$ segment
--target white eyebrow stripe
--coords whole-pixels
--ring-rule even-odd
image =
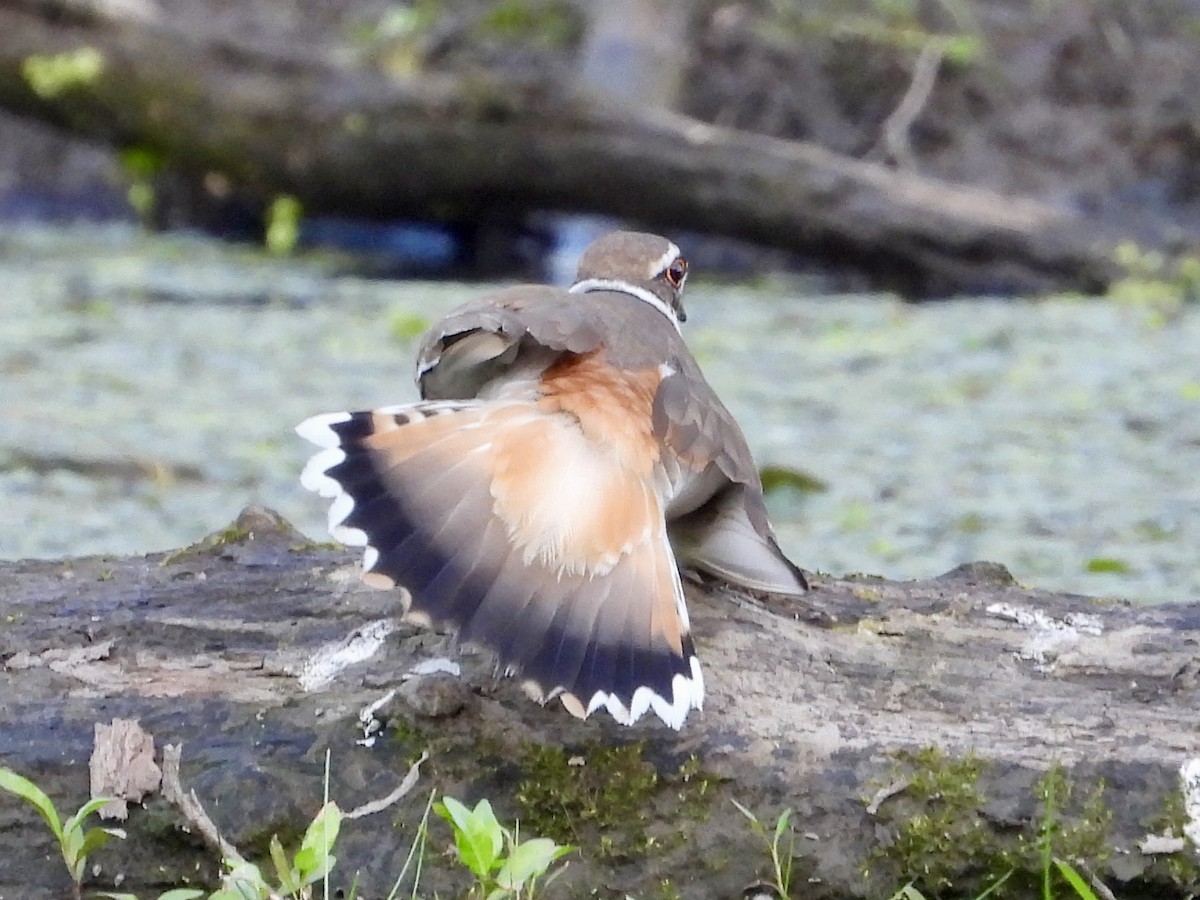
[[[592,291],[612,291],[631,295],[649,304],[667,317],[678,333],[682,333],[680,324],[676,312],[654,293],[642,287],[623,281],[599,278],[591,278],[576,282],[568,291],[572,293],[584,293]]]
[[[668,248],[661,258],[652,263],[647,273],[647,279],[653,279],[666,270],[666,268],[680,256],[680,250],[674,243],[668,242]]]

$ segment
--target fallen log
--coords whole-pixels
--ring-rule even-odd
[[[272,833],[293,844],[321,805],[325,754],[331,753],[330,795],[346,810],[389,796],[422,753],[429,753],[415,789],[393,806],[343,824],[334,883],[345,890],[357,873],[361,897],[383,897],[400,871],[431,789],[470,801],[489,797],[502,819],[580,847],[560,883],[606,896],[732,897],[771,869],[765,846],[730,800],[738,800],[771,827],[781,808],[793,809],[794,894],[809,897],[884,897],[909,879],[942,896],[964,896],[1016,868],[1008,886],[1032,885],[1047,838],[1056,853],[1126,896],[1186,897],[1200,888],[1200,731],[1200,602],[1140,607],[1021,588],[1001,566],[979,562],[919,583],[817,576],[804,603],[734,594],[716,584],[688,584],[692,620],[708,688],[705,709],[677,733],[649,720],[627,729],[601,715],[584,722],[526,699],[511,679],[495,679],[487,655],[453,649],[450,638],[398,621],[395,593],[364,588],[347,551],[314,545],[269,511],[250,508],[228,529],[184,550],[147,557],[0,562],[0,762],[37,781],[61,806],[72,810],[87,797],[94,727],[118,719],[136,719],[157,744],[182,744],[182,788],[194,791],[223,837],[250,859],[263,859]],[[154,793],[128,811],[127,837],[95,853],[87,885],[141,893],[216,881],[219,862],[176,809]],[[59,898],[68,891],[49,832],[33,810],[0,792],[0,897]],[[469,883],[443,853],[450,833],[433,825],[421,893],[457,896]]]
[[[618,216],[668,232],[711,232],[784,248],[860,269],[883,285],[919,294],[965,291],[1037,292],[1052,289],[1101,290],[1116,274],[1112,251],[1119,234],[1073,210],[932,179],[833,153],[820,147],[724,128],[660,110],[616,104],[564,85],[481,74],[390,77],[361,63],[335,61],[329,47],[283,48],[196,25],[175,28],[152,4],[33,0],[5,0],[0,9],[0,106],[118,146],[148,148],[171,167],[196,174],[219,173],[239,190],[266,201],[282,192],[297,195],[310,212],[372,217],[415,217],[467,222],[502,214],[513,220],[533,210],[590,211]]]

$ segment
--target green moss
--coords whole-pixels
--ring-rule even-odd
[[[593,745],[576,754],[557,747],[533,746],[528,748],[524,761],[525,778],[519,785],[516,796],[522,820],[533,833],[584,846],[597,846],[600,858],[608,858],[640,855],[649,849],[651,841],[647,834],[649,800],[659,789],[658,773],[655,768],[643,759],[644,743],[614,747]],[[587,834],[592,831],[600,832],[598,842]]]
[[[991,848],[992,834],[981,818],[980,811],[985,799],[979,787],[983,763],[971,753],[959,759],[950,757],[935,746],[898,753],[892,781],[905,783],[905,789],[882,805],[880,818],[893,827],[891,842],[875,851],[869,861],[870,868],[881,866],[889,871],[896,884],[912,879],[924,893],[935,897],[955,887],[963,872],[993,871],[996,854]]]
[[[676,771],[662,774],[644,756],[645,744],[641,742],[620,746],[593,744],[571,750],[555,747],[527,745],[520,764],[522,775],[515,795],[523,828],[533,833],[592,849],[599,860],[632,860],[677,839],[686,832],[681,823],[706,820],[710,814],[717,779],[704,771],[696,757],[689,757]]]
[[[934,747],[898,754],[893,781],[904,787],[880,805],[879,820],[892,828],[892,837],[870,855],[867,872],[882,869],[895,885],[911,882],[928,897],[974,893],[994,887],[993,898],[1033,896],[1041,887],[1048,859],[1058,858],[1091,871],[1100,871],[1110,853],[1113,812],[1105,801],[1103,780],[1084,792],[1058,763],[1033,784],[1037,812],[1023,828],[1010,834],[994,830],[979,814],[986,800],[980,786],[983,764],[971,754],[959,759],[950,757]],[[1051,877],[1055,883],[1061,877],[1052,866]],[[1070,886],[1061,883],[1065,896]]]
[[[1185,896],[1200,896],[1200,858],[1191,844],[1184,836],[1184,828],[1189,823],[1182,791],[1174,789],[1165,795],[1159,813],[1146,822],[1148,833],[1153,834],[1184,838],[1185,844],[1183,849],[1174,853],[1153,856],[1152,872],[1156,871],[1163,876]],[[1148,875],[1146,880],[1151,880],[1152,876]]]
[[[676,788],[676,798],[681,813],[689,821],[707,821],[710,816],[717,786],[723,779],[703,769],[698,758],[693,754],[681,765],[670,782]]]
[[[1102,780],[1088,794],[1086,800],[1078,801],[1076,784],[1067,777],[1066,771],[1060,763],[1055,763],[1034,786],[1038,802],[1037,833],[1018,835],[1016,850],[1007,857],[1015,868],[1033,871],[1040,870],[1045,847],[1051,847],[1054,855],[1069,860],[1084,860],[1092,869],[1109,857],[1109,833],[1113,815],[1104,802],[1105,785]]]
[[[244,543],[253,538],[253,533],[250,529],[242,527],[234,523],[222,530],[209,535],[194,543],[185,547],[167,554],[160,563],[160,567],[170,565],[189,557],[210,554],[215,550],[231,545]]]

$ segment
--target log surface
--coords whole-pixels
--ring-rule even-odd
[[[909,877],[887,853],[915,814],[903,754],[936,746],[951,760],[975,758],[981,770],[978,827],[991,835],[1012,834],[1037,820],[1037,782],[1057,760],[1081,797],[1104,779],[1109,858],[1095,866],[1120,894],[1183,898],[1194,847],[1152,857],[1137,850],[1146,835],[1182,831],[1180,767],[1200,753],[1200,603],[1139,607],[1021,588],[999,566],[978,563],[923,582],[818,578],[803,604],[735,595],[716,585],[688,585],[690,608],[708,691],[705,708],[676,733],[651,720],[626,730],[603,716],[577,722],[556,704],[539,708],[508,679],[495,680],[487,655],[453,648],[449,637],[399,621],[396,593],[363,587],[348,553],[314,546],[268,511],[250,509],[228,530],[183,551],[146,557],[0,562],[0,758],[71,810],[86,798],[94,725],[118,718],[138,719],[158,745],[183,742],[183,787],[194,789],[224,836],[252,858],[274,831],[294,839],[320,806],[325,750],[333,754],[331,796],[347,809],[389,794],[421,751],[431,752],[416,792],[392,810],[346,823],[337,853],[343,889],[357,870],[363,897],[385,896],[400,868],[430,788],[471,800],[487,796],[510,822],[518,813],[536,747],[562,748],[586,766],[604,746],[635,746],[657,781],[636,824],[642,837],[611,858],[595,851],[601,836],[580,819],[576,833],[585,849],[568,870],[567,881],[611,895],[648,896],[666,882],[684,897],[733,897],[767,870],[766,852],[728,801],[736,798],[769,821],[785,806],[795,810],[797,881],[826,897],[886,896]],[[129,810],[129,839],[101,850],[90,886],[147,892],[216,878],[216,860],[162,800],[153,797]],[[51,898],[68,892],[48,832],[32,810],[0,794],[0,897]],[[433,856],[422,888],[450,896],[467,886],[445,857]],[[373,746],[364,746],[360,712],[395,687],[399,695],[374,714],[385,726]],[[461,662],[463,675],[408,676],[418,663],[447,656]],[[944,856],[956,887],[981,874]],[[449,836],[435,827],[431,848],[440,852]]]

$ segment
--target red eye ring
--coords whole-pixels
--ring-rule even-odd
[[[663,274],[668,283],[675,289],[681,288],[687,275],[688,267],[686,260],[681,257],[674,260],[667,268]]]

